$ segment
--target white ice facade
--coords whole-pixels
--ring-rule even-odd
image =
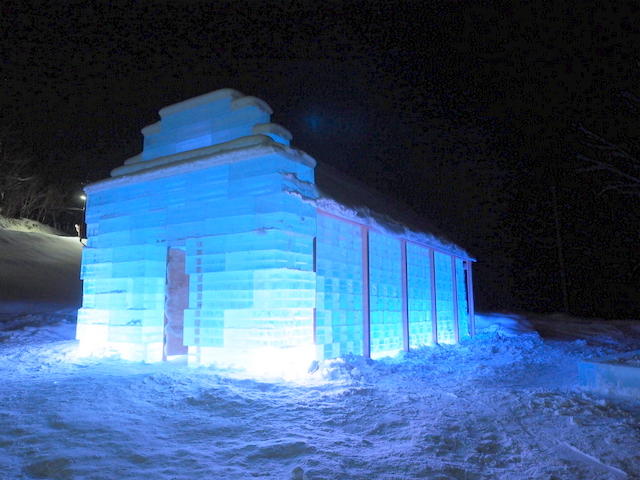
[[[453,343],[473,332],[472,260],[463,250],[426,235],[398,228],[392,229],[335,203],[316,182],[316,160],[289,145],[291,136],[285,128],[269,122],[272,111],[265,102],[226,88],[161,109],[161,121],[143,129],[144,151],[112,172],[112,178],[88,186],[86,215],[88,242],[83,254],[84,302],[78,316],[77,337],[82,348],[92,352],[114,352],[130,360],[158,361],[184,357],[193,365],[217,364],[242,366],[266,356],[281,355],[293,362],[308,362],[350,354],[378,357],[438,342]]]

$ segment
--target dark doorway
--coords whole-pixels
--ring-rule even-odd
[[[166,361],[168,357],[187,354],[187,348],[183,343],[184,310],[188,308],[189,300],[189,277],[185,271],[185,252],[177,248],[170,248],[168,252],[167,263],[164,335],[164,352],[163,357]]]

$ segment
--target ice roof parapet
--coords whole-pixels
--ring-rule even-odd
[[[270,122],[270,118],[273,112],[270,106],[259,98],[244,95],[239,91],[227,88],[215,91],[162,108],[159,112],[161,120],[142,129],[144,137],[144,148],[140,155],[128,160],[126,164],[144,162],[179,153],[225,143],[244,137],[259,134],[268,136],[277,143],[289,145],[292,137],[290,132],[281,126]]]

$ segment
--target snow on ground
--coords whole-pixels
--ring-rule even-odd
[[[577,361],[640,345],[640,325],[636,322],[598,323],[566,318],[583,327],[579,332],[599,332],[595,340],[544,340],[533,331],[540,322],[554,323],[547,317],[529,318],[528,325],[518,316],[480,317],[484,329],[477,338],[459,345],[427,348],[392,359],[371,362],[356,357],[325,363],[318,371],[295,383],[251,378],[212,368],[193,369],[175,364],[148,365],[109,359],[85,359],[77,356],[72,316],[24,315],[0,331],[0,479],[201,479],[267,478],[272,479],[551,479],[599,479],[640,478],[640,409],[637,405],[612,401],[581,389],[577,383]],[[521,325],[524,332],[515,334],[510,326]],[[614,341],[623,333],[628,337],[625,344]]]
[[[24,232],[28,232],[43,233],[55,235],[62,235],[62,233],[54,228],[31,219],[23,218],[16,219],[14,218],[8,218],[0,215],[0,229]]]

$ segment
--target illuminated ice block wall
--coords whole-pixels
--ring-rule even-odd
[[[368,236],[369,270],[370,316],[370,347],[371,355],[375,357],[394,354],[402,349],[403,335],[402,331],[401,260],[400,239],[374,232],[370,232]]]
[[[269,122],[271,111],[263,101],[225,89],[160,110],[161,122],[145,128],[144,152],[113,172],[111,179],[89,186],[87,208],[88,244],[83,257],[84,302],[79,314],[77,336],[83,348],[115,351],[132,360],[158,361],[175,355],[187,355],[192,363],[235,363],[260,347],[306,347],[313,355],[313,310],[315,306],[315,274],[313,270],[313,239],[315,235],[315,208],[291,194],[313,198],[313,159],[287,146],[291,137],[285,129]],[[182,307],[168,304],[171,297],[184,296]]]
[[[144,150],[113,171],[111,178],[89,186],[86,214],[89,241],[83,255],[84,298],[78,318],[77,336],[81,348],[95,354],[117,353],[130,360],[158,361],[185,357],[193,365],[213,364],[245,366],[279,356],[300,364],[348,354],[383,356],[437,342],[452,343],[473,332],[473,309],[470,282],[470,259],[453,251],[409,241],[401,236],[319,209],[314,159],[290,146],[291,136],[286,129],[270,122],[271,109],[265,102],[226,88],[161,109],[159,122],[143,129]]]
[[[317,272],[316,337],[320,358],[334,358],[348,353],[363,354],[363,257],[362,253],[363,241],[360,226],[326,215],[317,215],[316,272]]]
[[[473,299],[471,295],[471,259],[459,256],[459,252],[444,252],[439,244],[438,249],[403,239],[401,235],[379,230],[364,222],[360,224],[352,219],[339,218],[338,211],[332,213],[319,211],[317,217],[316,260],[316,342],[319,348],[319,358],[330,358],[348,354],[364,355],[376,358],[393,355],[401,351],[440,343],[451,344],[473,334]]]

